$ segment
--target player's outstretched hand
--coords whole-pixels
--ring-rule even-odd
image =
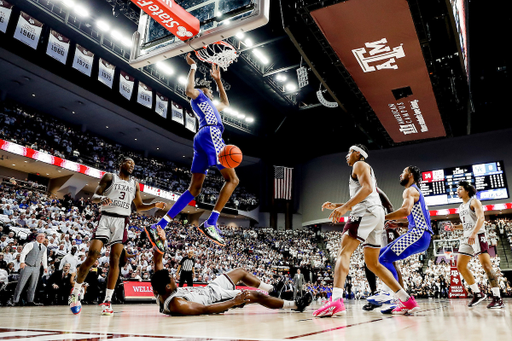
[[[397,222],[393,220],[389,220],[385,222],[385,228],[390,229],[395,229],[399,227],[400,227],[398,222]]]
[[[249,302],[249,291],[245,290],[242,291],[242,292],[237,295],[234,299],[235,306],[238,306]]]
[[[332,210],[336,209],[336,205],[330,202],[325,202],[322,206],[322,210],[323,212],[325,208],[326,209]]]
[[[338,223],[341,217],[346,214],[349,210],[350,209],[344,206],[346,205],[344,205],[332,210],[334,211],[330,214],[329,219],[332,220],[333,224],[334,224]]]
[[[166,208],[166,203],[162,202],[157,202],[156,204],[155,202],[155,207],[156,207],[163,210]]]
[[[112,202],[113,201],[109,198],[105,196],[101,199],[100,203],[102,206],[106,206],[111,204]]]
[[[214,64],[212,64],[212,71],[211,69],[210,73],[212,77],[215,81],[219,81],[221,77],[220,74],[220,69],[218,65]]]
[[[454,226],[453,223],[450,222],[449,226],[448,224],[444,226],[445,231],[452,231],[454,230]]]
[[[196,64],[194,60],[191,57],[191,53],[188,53],[186,57],[186,60],[189,66],[190,65]]]
[[[157,228],[157,233],[161,240],[165,242],[166,238],[165,232],[159,225]]]

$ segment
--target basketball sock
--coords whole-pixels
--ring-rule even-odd
[[[343,297],[343,289],[341,288],[334,287],[332,293],[332,300],[333,302]]]
[[[81,283],[75,282],[75,283],[72,294],[76,296],[78,296],[80,293],[83,283]]]
[[[109,302],[113,299],[112,298],[114,292],[114,289],[106,289],[106,294],[104,302]]]
[[[500,291],[499,287],[492,287],[491,289],[494,297],[501,297],[500,295]]]
[[[264,283],[261,280],[260,282],[260,286],[259,284],[258,289],[260,289],[268,292],[272,291],[274,287],[272,285]]]
[[[294,301],[290,301],[284,300],[282,309],[297,309],[297,307]]]
[[[475,293],[479,293],[480,291],[479,287],[477,283],[473,283],[475,284],[468,286],[470,287],[472,292]]]
[[[187,189],[178,199],[176,202],[167,213],[157,224],[159,226],[164,230],[168,223],[169,222],[185,208],[194,198],[194,197]]]
[[[220,212],[213,210],[207,221],[208,224],[211,225],[216,225],[217,223],[218,218],[220,214]]]
[[[404,289],[399,289],[395,294],[395,295],[400,301],[405,302],[410,299],[410,295],[407,294]]]
[[[365,273],[372,295],[376,293],[377,289],[376,281],[376,277],[374,273],[370,271],[366,265],[365,263],[364,270],[365,268]]]

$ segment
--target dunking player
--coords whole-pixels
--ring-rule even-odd
[[[191,107],[199,121],[199,129],[194,138],[194,156],[191,169],[192,177],[188,190],[184,192],[163,218],[156,224],[152,226],[152,230],[159,226],[163,228],[193,200],[200,192],[209,167],[216,166],[226,181],[220,192],[215,206],[209,218],[199,226],[199,230],[214,242],[224,247],[225,243],[217,226],[217,220],[221,211],[238,185],[239,180],[234,169],[225,168],[219,163],[218,154],[225,145],[222,136],[224,129],[221,117],[219,113],[229,106],[229,101],[221,80],[219,67],[213,63],[211,74],[217,85],[220,95],[220,103],[215,106],[212,102],[213,98],[212,91],[209,87],[204,85],[194,88],[194,82],[197,65],[188,53],[186,62],[191,66],[186,89],[186,95],[191,98]],[[147,231],[153,245],[157,245],[154,232]],[[160,246],[160,252],[164,252]]]
[[[169,315],[196,315],[222,313],[231,308],[242,307],[246,304],[257,303],[271,309],[289,309],[302,312],[312,301],[312,293],[307,293],[294,301],[287,301],[271,296],[277,294],[272,285],[264,283],[248,272],[240,268],[231,271],[220,276],[211,282],[205,287],[178,287],[167,269],[163,269],[162,254],[154,246],[154,266],[155,272],[151,279],[154,294],[161,313]],[[236,290],[235,284],[242,282],[246,285],[270,292],[270,296],[258,291],[246,291]],[[161,242],[165,242],[165,233],[159,226],[155,229],[157,237]]]
[[[430,214],[424,199],[423,195],[417,185],[422,177],[419,168],[415,166],[407,166],[400,175],[400,184],[405,187],[403,194],[403,203],[400,209],[386,215],[384,219],[389,220],[385,226],[389,228],[397,228],[402,224],[391,220],[395,219],[399,219],[407,215],[408,223],[408,231],[386,247],[381,249],[380,253],[379,262],[389,270],[398,282],[398,274],[393,263],[406,258],[412,255],[424,252],[428,249],[433,232],[431,227]],[[392,314],[404,314],[408,312],[409,308],[399,301],[397,307],[392,310]],[[384,292],[367,299],[370,301],[373,299],[379,301],[379,296],[386,295]]]
[[[492,287],[493,301],[486,307],[490,309],[497,309],[504,308],[504,303],[500,296],[500,289],[498,284],[498,280],[492,266],[492,262],[488,253],[488,244],[485,229],[482,229],[485,219],[481,202],[476,197],[476,191],[475,187],[465,181],[460,181],[457,190],[458,197],[462,199],[463,203],[459,207],[459,213],[461,224],[450,226],[450,230],[457,229],[464,229],[463,236],[458,252],[457,268],[472,291],[474,296],[468,306],[473,307],[477,305],[485,299],[486,295],[481,292],[472,273],[468,268],[468,264],[472,256],[478,256],[480,262],[485,272]]]
[[[352,171],[349,180],[350,200],[345,203],[334,204],[330,202],[323,203],[322,209],[332,209],[333,211],[329,217],[336,224],[345,213],[351,210],[350,218],[345,227],[335,268],[332,299],[314,312],[313,316],[319,317],[340,315],[346,311],[342,298],[345,281],[348,274],[351,256],[360,243],[363,243],[365,264],[374,273],[389,287],[395,292],[397,297],[410,312],[414,312],[420,309],[413,297],[408,295],[393,276],[391,272],[379,263],[379,257],[382,229],[384,225],[384,211],[381,200],[377,191],[377,181],[373,170],[366,161],[368,157],[368,151],[366,147],[358,144],[350,147],[346,159],[348,165],[352,167]]]
[[[110,261],[105,301],[101,304],[103,309],[102,315],[113,315],[111,300],[119,274],[119,261],[123,246],[127,239],[127,233],[132,201],[138,211],[146,211],[154,208],[165,209],[166,203],[158,202],[150,204],[144,204],[141,198],[138,182],[130,177],[135,165],[133,159],[120,155],[119,160],[120,167],[119,174],[107,173],[102,177],[92,197],[91,202],[101,204],[99,220],[93,235],[87,258],[80,266],[75,285],[69,300],[71,311],[75,314],[79,314],[81,310],[81,304],[79,298],[79,294],[89,270],[99,257],[103,246],[110,246]]]

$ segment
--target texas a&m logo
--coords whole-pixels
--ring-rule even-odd
[[[352,50],[355,57],[364,72],[372,72],[385,69],[397,69],[398,67],[395,63],[397,59],[405,57],[405,55],[402,44],[399,46],[392,49],[387,45],[387,38],[383,38],[377,41],[365,43],[365,47]]]

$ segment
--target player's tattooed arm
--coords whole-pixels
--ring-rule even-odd
[[[103,195],[105,190],[112,184],[113,178],[112,174],[110,173],[105,173],[101,179],[91,199],[92,202],[97,204],[99,203],[102,205],[109,205],[112,201],[111,199]]]

